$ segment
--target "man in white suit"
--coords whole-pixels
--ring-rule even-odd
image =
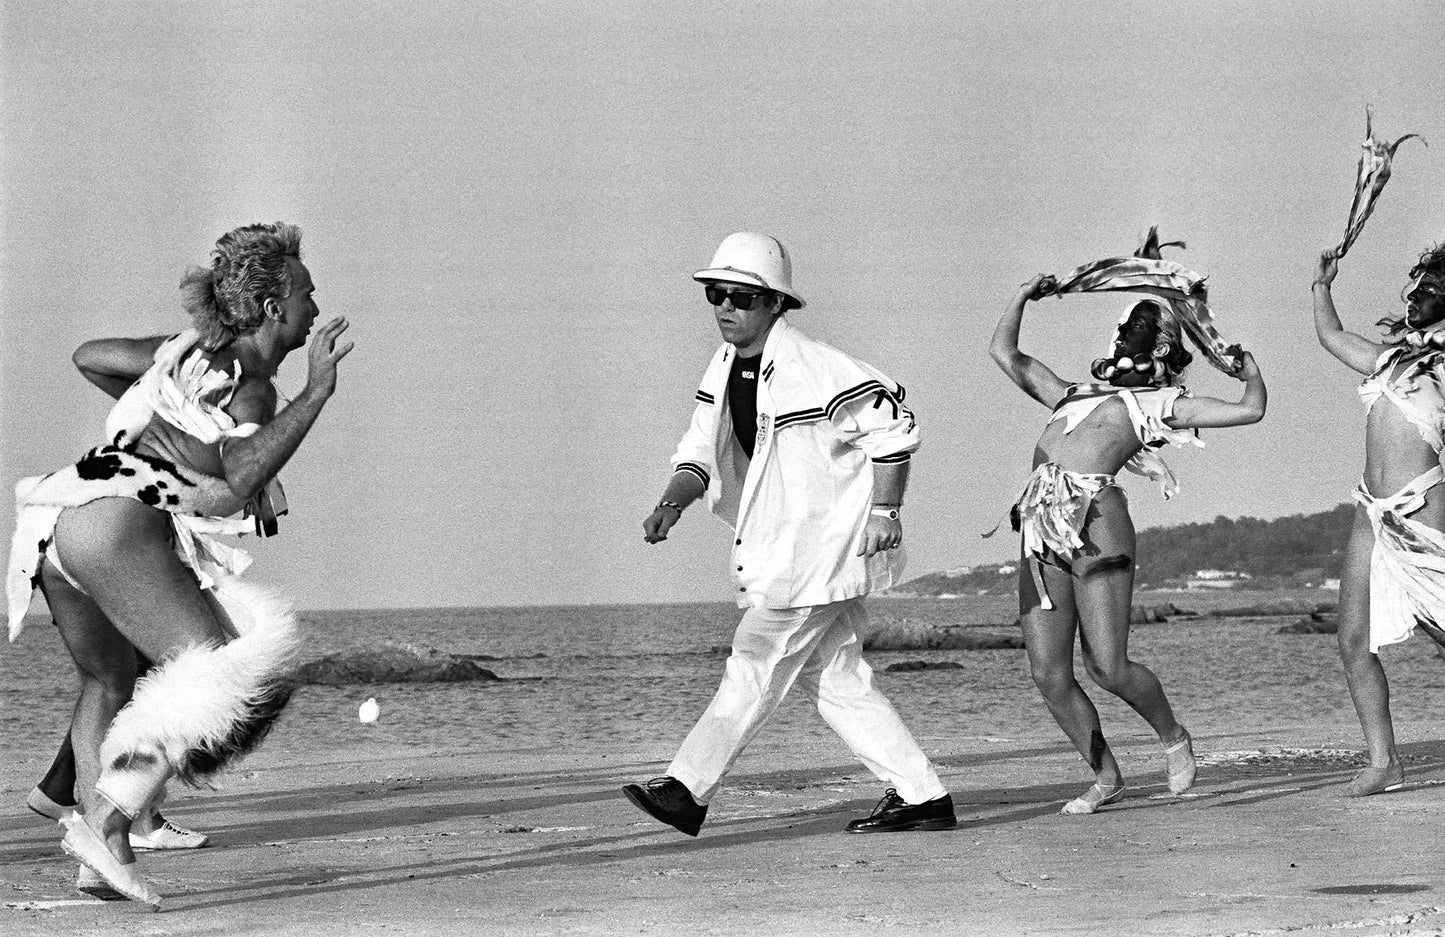
[[[725,238],[708,268],[697,272],[724,340],[703,377],[692,422],[672,460],[673,474],[660,501],[643,524],[648,543],[663,541],[689,504],[706,494],[710,509],[735,531],[732,562],[742,616],[721,686],[662,778],[623,787],[626,797],[651,816],[695,837],[723,777],[796,681],[816,702],[822,717],[874,774],[891,786],[872,815],[848,824],[849,833],[947,829],[957,825],[952,800],[890,702],[871,683],[871,670],[861,656],[861,637],[868,619],[862,601],[871,590],[894,584],[902,568],[900,516],[911,456],[921,439],[901,386],[867,364],[801,333],[783,315],[805,303],[792,285],[790,256],[778,239],[745,231]]]

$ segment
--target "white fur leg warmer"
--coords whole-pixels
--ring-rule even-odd
[[[108,785],[106,775],[149,770],[160,760],[183,781],[194,785],[253,748],[264,738],[290,698],[293,687],[287,678],[300,648],[299,626],[291,603],[266,588],[228,578],[216,584],[215,593],[240,636],[222,646],[190,646],[138,681],[132,700],[115,718],[101,746],[102,788],[120,788],[120,783]]]

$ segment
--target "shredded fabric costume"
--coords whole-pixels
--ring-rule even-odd
[[[1414,138],[1424,140],[1417,134],[1406,134],[1389,145],[1373,137],[1370,111],[1366,108],[1367,133],[1358,167],[1353,199],[1343,239],[1336,249],[1336,258],[1343,258],[1362,230],[1391,174],[1391,163],[1397,147],[1406,140]]]
[[[1092,501],[1107,487],[1118,487],[1114,474],[1070,472],[1052,461],[1037,465],[1010,513],[1011,524],[1022,536],[1024,558],[1030,567],[1043,609],[1055,608],[1043,583],[1041,564],[1068,564],[1085,546],[1082,533]],[[1178,481],[1156,450],[1166,444],[1203,446],[1193,431],[1170,428],[1165,421],[1172,415],[1176,400],[1187,393],[1179,387],[1132,389],[1095,384],[1072,385],[1048,422],[1062,421],[1065,434],[1070,433],[1101,404],[1116,397],[1124,403],[1134,431],[1143,447],[1126,465],[1127,470],[1160,482],[1166,499],[1178,492]]]
[[[1183,387],[1138,388],[1132,389],[1099,384],[1077,384],[1070,386],[1065,396],[1056,406],[1048,423],[1063,421],[1065,434],[1069,433],[1102,403],[1117,397],[1124,403],[1134,432],[1143,447],[1125,466],[1130,472],[1160,482],[1165,500],[1172,499],[1179,491],[1177,478],[1157,450],[1167,445],[1204,447],[1195,430],[1171,428],[1167,423],[1179,398],[1189,394]]]
[[[55,523],[65,509],[112,497],[130,498],[169,513],[176,555],[217,598],[240,637],[223,646],[190,646],[138,681],[133,698],[114,720],[101,748],[103,773],[97,789],[131,817],[143,813],[152,795],[154,772],[127,769],[163,761],[182,779],[193,784],[260,742],[290,696],[290,688],[280,676],[292,666],[299,647],[298,624],[290,603],[263,588],[241,583],[238,577],[251,560],[246,553],[213,540],[209,535],[251,531],[254,521],[233,513],[238,501],[226,481],[135,450],[135,443],[155,417],[208,444],[256,433],[257,424],[238,425],[224,410],[240,378],[239,364],[231,374],[212,369],[194,331],[188,330],[160,345],[151,368],[116,402],[107,421],[108,444],[91,450],[76,463],[47,476],[22,479],[17,485],[17,521],[6,582],[10,641],[17,639],[44,560],[80,589],[61,565],[53,544]],[[265,496],[246,508],[258,527],[272,528],[275,513],[285,511],[279,485],[273,485]]]
[[[1406,641],[1419,621],[1437,626],[1445,624],[1445,533],[1408,517],[1425,505],[1427,493],[1445,479],[1445,470],[1436,465],[1390,496],[1372,496],[1362,478],[1353,495],[1366,508],[1375,536],[1370,575],[1370,651],[1376,654],[1381,646]],[[1411,350],[1395,346],[1382,354],[1373,373],[1363,381],[1358,391],[1368,412],[1381,398],[1389,401],[1416,427],[1422,439],[1439,455],[1445,447],[1445,355],[1435,351],[1411,360]]]
[[[1081,535],[1094,499],[1107,487],[1117,487],[1116,477],[1110,474],[1070,472],[1051,461],[1039,465],[1030,476],[1023,492],[1010,513],[1014,528],[1022,534],[1024,560],[1028,565],[1043,609],[1054,609],[1042,576],[1042,564],[1054,565],[1067,564],[1085,545]]]

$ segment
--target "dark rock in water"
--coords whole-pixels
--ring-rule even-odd
[[[885,672],[906,672],[926,670],[941,670],[964,669],[962,664],[952,661],[934,661],[915,660],[892,663],[885,668]]]
[[[1297,615],[1307,615],[1317,611],[1333,610],[1333,605],[1328,603],[1322,604],[1301,600],[1284,600],[1276,602],[1268,602],[1228,609],[1216,610],[1212,614],[1217,617],[1283,617]]]
[[[1336,634],[1338,626],[1338,615],[1333,611],[1317,610],[1291,624],[1278,628],[1277,633],[1284,634]]]
[[[1130,625],[1167,623],[1176,618],[1195,618],[1199,617],[1197,612],[1180,609],[1172,603],[1164,603],[1155,605],[1135,605],[1131,607]],[[1016,628],[1021,627],[1021,620],[1016,618],[1012,624]]]
[[[1161,605],[1147,606],[1137,605],[1131,606],[1131,624],[1144,624],[1167,623],[1171,616],[1178,614],[1178,610],[1171,602]]]
[[[1023,647],[1022,635],[1017,633],[1001,633],[997,630],[957,627],[939,627],[903,621],[889,624],[864,638],[864,650],[974,650],[1017,649]]]
[[[423,683],[479,681],[496,681],[502,679],[493,672],[478,665],[475,659],[481,655],[453,655],[433,649],[387,644],[376,648],[341,652],[308,662],[298,669],[296,676],[298,683],[336,686],[379,683]]]

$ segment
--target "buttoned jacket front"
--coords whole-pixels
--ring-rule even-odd
[[[904,389],[877,369],[803,333],[784,318],[777,319],[765,341],[758,378],[758,427],[752,460],[736,442],[727,401],[727,383],[736,348],[726,343],[716,352],[701,382],[692,421],[672,460],[673,470],[694,473],[705,484],[710,510],[735,530],[732,564],[740,606],[787,608],[821,605],[858,596],[896,583],[906,560],[901,549],[858,557],[872,499],[873,465],[906,462],[922,442],[912,411],[903,405]]]

